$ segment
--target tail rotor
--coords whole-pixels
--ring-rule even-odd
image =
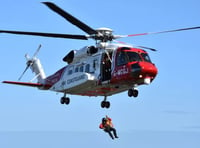
[[[29,67],[30,69],[30,65],[31,67],[34,63],[36,59],[36,57],[40,50],[41,46],[41,43],[38,48],[34,54],[32,58],[29,58],[31,57],[27,54],[25,55],[26,61],[27,59],[26,65],[27,65],[25,69],[21,75],[18,79],[19,82],[21,79],[24,75],[28,69]]]

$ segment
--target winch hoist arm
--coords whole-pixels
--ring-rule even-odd
[[[109,53],[105,48],[105,52],[107,56],[111,63],[112,63],[112,59],[110,57]]]

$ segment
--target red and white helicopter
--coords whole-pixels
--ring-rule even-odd
[[[102,108],[109,108],[111,103],[107,100],[107,96],[109,96],[126,91],[128,91],[128,97],[138,97],[138,92],[137,87],[140,85],[148,85],[154,80],[158,72],[156,65],[152,63],[148,54],[144,49],[149,49],[155,52],[155,49],[145,47],[141,46],[135,47],[118,42],[119,43],[113,43],[112,41],[119,38],[164,33],[196,29],[200,29],[200,27],[195,27],[172,30],[157,32],[146,33],[127,35],[113,35],[111,29],[105,28],[94,29],[79,20],[70,14],[66,12],[51,2],[42,2],[48,7],[71,23],[87,33],[89,35],[83,35],[61,34],[52,33],[30,32],[20,31],[0,30],[0,33],[8,33],[22,35],[30,35],[47,37],[75,39],[84,40],[93,39],[97,42],[95,46],[86,46],[79,50],[72,50],[62,59],[69,64],[62,68],[50,76],[46,77],[45,73],[39,59],[36,56],[39,51],[40,46],[32,58],[26,55],[27,62],[27,66],[20,78],[20,80],[29,67],[35,74],[35,79],[37,79],[37,83],[27,82],[3,81],[3,83],[13,84],[27,86],[36,87],[42,90],[49,90],[64,93],[64,96],[60,99],[61,104],[69,104],[70,100],[67,94],[85,96],[104,96],[104,100],[100,103]]]

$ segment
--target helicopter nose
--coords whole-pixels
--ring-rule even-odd
[[[135,78],[137,78],[141,80],[142,79],[144,84],[149,84],[153,81],[156,76],[158,72],[157,68],[156,67],[153,63],[143,62],[140,62],[136,63],[131,66],[132,68],[132,76]]]
[[[140,64],[141,68],[141,74],[145,75],[146,76],[155,77],[157,75],[158,71],[155,65],[152,63],[141,62]]]

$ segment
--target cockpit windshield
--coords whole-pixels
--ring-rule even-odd
[[[150,63],[152,63],[148,54],[144,52],[136,52],[129,50],[131,51],[121,51],[117,53],[117,57],[116,62],[117,60],[117,65],[120,66],[126,64],[128,63],[126,62],[138,62],[142,61]]]
[[[128,55],[129,62],[139,61],[143,61],[142,60],[138,53],[134,52],[127,52],[127,57]]]
[[[143,61],[151,63],[151,62],[150,58],[147,53],[143,53],[131,52],[126,52],[128,59],[129,62],[139,61]]]
[[[148,54],[146,53],[141,53],[141,55],[143,58],[145,62],[147,62],[151,63],[151,60]]]

